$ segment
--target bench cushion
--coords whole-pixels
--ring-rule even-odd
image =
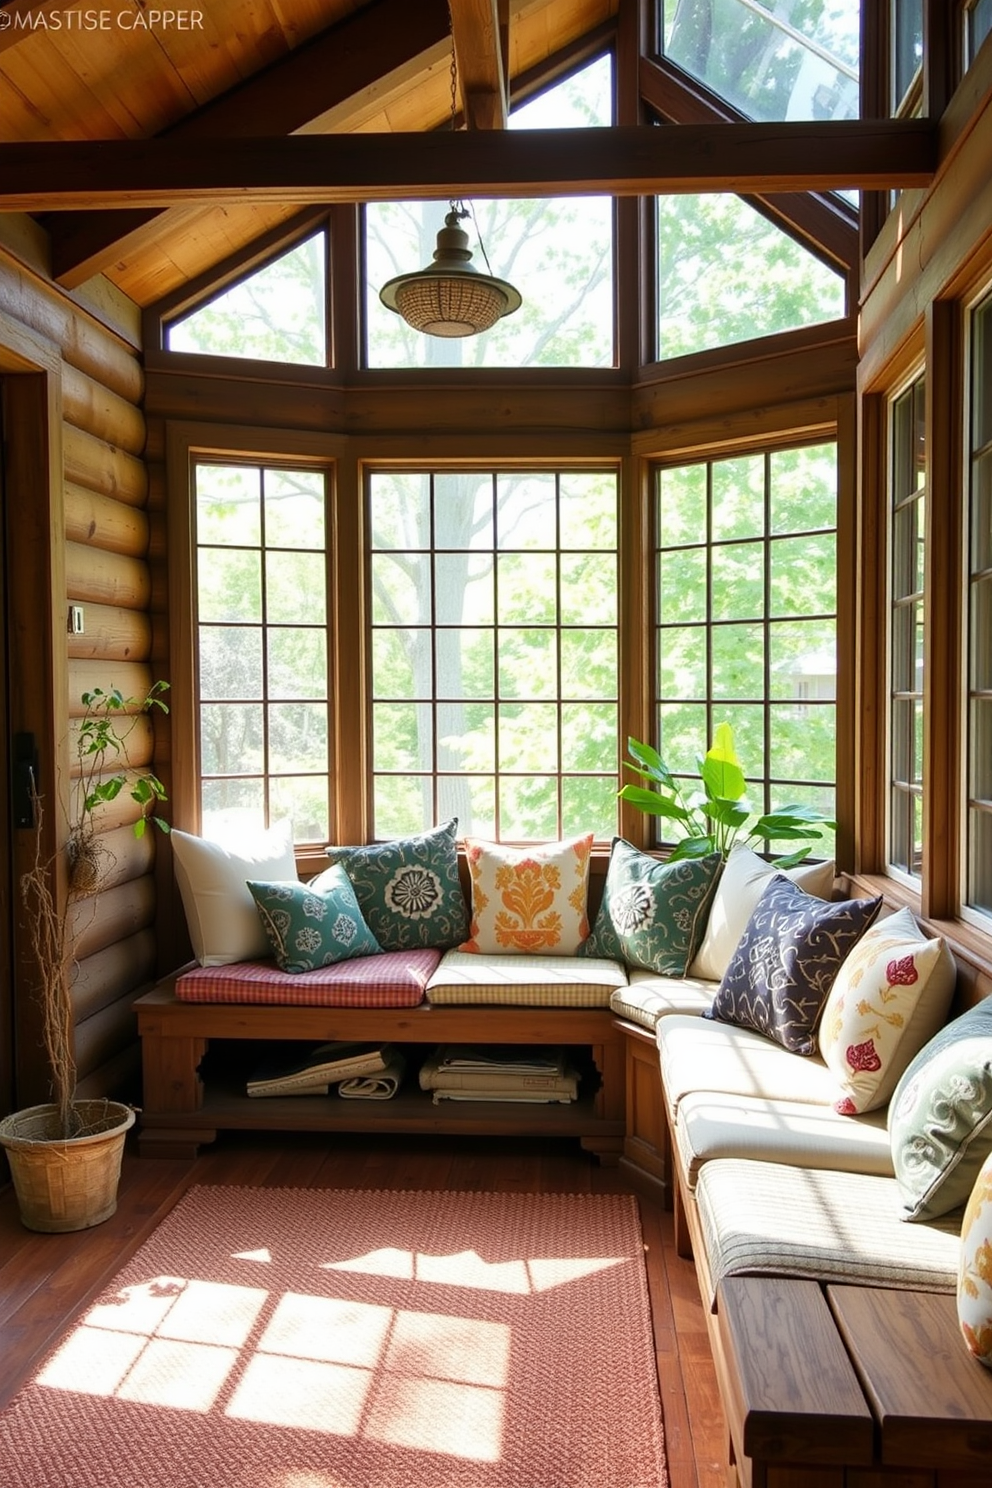
[[[770,1275],[803,1277],[821,1282],[850,1282],[894,1288],[955,1293],[960,1249],[961,1209],[928,1224],[906,1224],[899,1188],[894,1178],[745,1160],[727,1159],[705,1163],[696,1186],[696,1204],[714,1293],[706,1301],[713,1306],[716,1286],[728,1275]]]
[[[695,1189],[703,1163],[724,1158],[742,1158],[808,1167],[894,1175],[885,1111],[853,1118],[839,1114],[831,1106],[789,1101],[770,1101],[755,1097],[693,1091],[682,1097],[673,1132],[681,1169],[690,1191]]]
[[[397,1008],[415,1006],[424,1001],[426,985],[442,954],[436,949],[422,948],[408,951],[361,957],[299,974],[284,973],[271,961],[249,961],[214,967],[199,967],[184,974],[175,981],[176,999],[192,1002],[262,1004],[306,1006]]]
[[[830,1106],[839,1094],[834,1077],[819,1057],[793,1054],[775,1042],[753,1031],[692,1016],[674,1014],[660,1019],[656,1033],[660,1053],[662,1085],[670,1113],[673,1117],[682,1098],[691,1091],[712,1091],[775,1100],[779,1099]]]
[[[615,1014],[654,1033],[660,1018],[673,1014],[698,1015],[711,1005],[718,983],[691,977],[668,977],[640,968],[631,968],[628,985],[617,989],[611,997],[610,1004]]]
[[[428,983],[427,990],[431,1004],[505,1004],[550,1007],[609,1007],[612,991],[626,983],[626,973],[621,965],[613,960],[564,956],[492,955],[447,951]]]

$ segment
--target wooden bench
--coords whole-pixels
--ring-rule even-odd
[[[730,1484],[750,1488],[881,1488],[890,1481],[894,1488],[987,1488],[992,1478],[992,1374],[968,1354],[959,1332],[954,1296],[771,1277],[734,1277],[720,1283],[711,1330],[716,1368],[727,1419]]]
[[[182,1002],[173,994],[177,972],[134,1002],[142,1048],[143,1092],[138,1148],[145,1154],[192,1156],[221,1129],[335,1131],[370,1131],[575,1137],[605,1165],[618,1163],[623,1147],[625,1127],[625,1079],[624,1038],[608,1008],[430,1005],[399,1009],[312,1007]],[[565,1045],[585,1050],[599,1080],[574,1103],[433,1102],[429,1092],[406,1088],[389,1101],[344,1100],[328,1096],[249,1098],[235,1059],[225,1069],[224,1048],[247,1041],[274,1044],[282,1040],[353,1040],[418,1046],[418,1053],[440,1043]]]

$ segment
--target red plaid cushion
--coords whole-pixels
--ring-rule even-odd
[[[304,1006],[398,1008],[416,1006],[424,1000],[425,987],[442,956],[440,951],[431,947],[356,958],[299,974],[282,972],[272,961],[250,961],[194,969],[178,978],[175,988],[176,999],[194,1002],[290,1005]]]

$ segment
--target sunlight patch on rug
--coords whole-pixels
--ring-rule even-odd
[[[34,1380],[0,1418],[0,1479],[6,1488],[97,1488],[111,1481],[151,1488],[495,1488],[622,1488],[667,1482],[642,1244],[634,1200],[626,1196],[513,1195],[217,1188],[193,1188],[53,1352]],[[264,1258],[266,1287],[254,1282]],[[71,1416],[73,1433],[56,1428]]]

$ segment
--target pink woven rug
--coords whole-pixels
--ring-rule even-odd
[[[667,1480],[642,1240],[632,1197],[203,1187],[193,1188],[69,1333],[0,1419],[0,1482],[7,1488],[666,1488]]]

